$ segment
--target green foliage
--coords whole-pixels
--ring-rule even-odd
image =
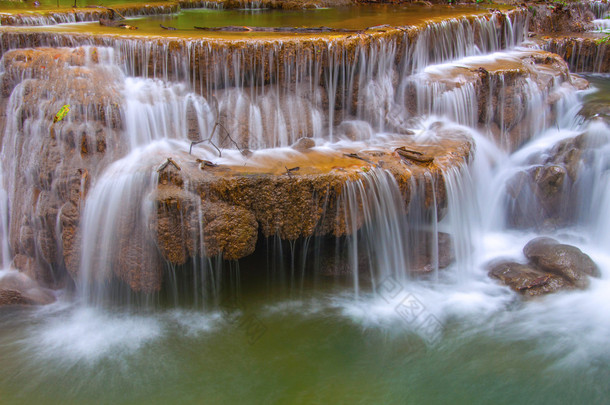
[[[607,34],[603,36],[605,37],[600,38],[595,41],[598,44],[608,44],[606,43],[610,42],[610,34]]]
[[[529,11],[531,12],[533,17],[537,16],[536,15],[537,9],[534,7],[530,5],[531,6],[528,6]]]

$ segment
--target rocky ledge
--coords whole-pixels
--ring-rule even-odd
[[[367,176],[379,176],[397,185],[403,202],[404,215],[408,215],[411,200],[420,199],[428,210],[437,210],[441,218],[447,203],[443,173],[449,168],[462,166],[470,157],[472,146],[469,138],[457,130],[439,127],[444,133],[441,141],[415,143],[408,141],[390,142],[382,147],[367,146],[329,149],[325,147],[304,148],[305,141],[298,142],[291,150],[254,152],[241,162],[229,163],[197,159],[198,151],[173,153],[158,162],[158,185],[151,195],[155,208],[147,226],[150,231],[149,236],[140,236],[128,220],[119,226],[117,236],[124,240],[144,237],[152,243],[148,252],[138,249],[121,249],[115,274],[135,291],[154,291],[161,288],[162,272],[150,263],[184,264],[192,257],[221,257],[232,261],[254,253],[259,238],[274,236],[287,240],[327,235],[340,236],[352,234],[364,224],[363,195],[356,196],[356,208],[349,208],[346,195],[348,184],[359,184],[368,196],[376,193],[369,182],[363,181]],[[77,246],[66,246],[66,255],[78,255]],[[421,258],[423,269],[427,258]],[[79,263],[68,258],[67,263]],[[77,277],[78,268],[71,272]]]
[[[606,73],[610,73],[610,47],[601,35],[584,35],[579,37],[573,36],[545,36],[541,37],[540,41],[543,45],[544,49],[557,54],[567,61],[571,71],[576,72],[585,72]]]
[[[491,57],[471,57],[448,64],[430,66],[421,73],[412,76],[406,84],[405,103],[412,114],[424,114],[428,112],[447,109],[446,104],[456,104],[465,100],[474,100],[469,111],[460,111],[455,119],[473,127],[479,126],[482,131],[490,134],[498,143],[508,150],[514,150],[530,139],[536,129],[553,122],[557,119],[553,106],[561,97],[560,92],[566,87],[582,89],[588,86],[587,81],[570,74],[565,61],[553,53],[535,50],[519,50],[505,53]],[[544,100],[531,99],[532,94],[541,94]]]

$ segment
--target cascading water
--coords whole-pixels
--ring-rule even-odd
[[[406,254],[408,241],[407,236],[408,227],[404,214],[404,202],[397,183],[392,175],[382,170],[374,169],[366,174],[363,179],[346,184],[346,221],[352,230],[356,229],[360,219],[365,226],[360,234],[354,232],[348,243],[349,249],[349,258],[354,279],[354,289],[357,297],[360,289],[359,274],[359,247],[358,239],[361,239],[361,247],[367,256],[369,271],[369,276],[374,290],[376,284],[389,277],[393,278],[402,283],[406,282],[408,273],[404,270],[409,268],[408,261]]]
[[[143,146],[162,139],[187,139],[198,140],[201,134],[210,133],[216,119],[210,107],[205,99],[187,91],[184,85],[176,84],[169,86],[158,80],[131,78],[126,78],[125,83],[125,107],[124,111],[125,131],[128,137],[130,150]]]
[[[8,206],[8,196],[6,191],[4,188],[4,180],[2,174],[2,170],[0,167],[0,262],[2,270],[10,267],[10,253],[8,235],[9,237],[8,228],[9,217]]]
[[[118,276],[136,290],[151,290],[158,281],[160,271],[150,271],[151,276],[147,279],[138,274],[144,266],[154,268],[158,266],[152,243],[147,238],[146,227],[153,210],[153,203],[150,199],[150,195],[157,180],[156,173],[149,160],[151,154],[159,154],[166,150],[163,146],[153,144],[145,148],[135,150],[106,169],[89,193],[84,209],[81,225],[82,243],[79,276],[79,287],[85,301],[99,304],[108,298],[118,300],[121,296],[120,292],[110,297],[106,297],[109,291],[112,295],[112,272],[121,265],[117,260],[122,257],[128,257],[132,262],[122,264],[126,272]],[[124,249],[130,250],[127,255],[121,254]],[[131,241],[126,247],[124,240]]]

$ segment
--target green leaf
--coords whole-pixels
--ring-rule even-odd
[[[58,122],[64,119],[64,118],[70,110],[70,105],[63,105],[59,111],[58,111],[53,120],[54,123]]]

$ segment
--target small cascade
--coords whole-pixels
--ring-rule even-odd
[[[580,174],[575,180],[573,197],[566,200],[575,204],[577,224],[583,224],[586,232],[592,234],[591,241],[603,249],[610,244],[610,235],[609,224],[605,208],[609,206],[610,202],[608,165],[610,157],[610,141],[608,124],[601,121],[593,121],[587,125],[585,141],[583,147],[586,148],[582,157],[585,163],[579,166]]]
[[[189,0],[187,1],[181,1],[179,2],[181,10],[182,9],[200,8],[209,9],[220,10],[224,9],[224,2],[220,0]]]
[[[540,133],[550,126],[558,125],[558,120],[570,121],[576,113],[574,101],[575,90],[570,81],[565,64],[557,58],[548,56],[544,58],[527,50],[516,51],[500,52],[482,57],[468,57],[451,63],[429,66],[420,73],[410,76],[403,84],[399,92],[409,113],[416,116],[434,115],[448,119],[471,128],[479,128],[501,145],[505,150],[513,150],[535,135]],[[568,112],[564,106],[569,106],[573,111]],[[554,68],[549,70],[549,64]]]
[[[85,301],[99,305],[107,301],[116,302],[129,296],[129,290],[148,292],[158,290],[162,275],[162,264],[155,250],[147,228],[154,206],[150,196],[157,183],[157,173],[151,163],[151,155],[163,156],[169,150],[169,144],[161,142],[150,144],[146,147],[136,148],[133,152],[109,166],[96,182],[92,189],[88,194],[84,208],[79,232],[81,236],[80,263],[78,275],[79,287]],[[114,271],[121,269],[121,273],[115,276],[130,287],[116,284]]]
[[[125,105],[124,110],[125,131],[131,151],[139,146],[144,146],[161,139],[183,139],[200,140],[202,134],[210,134],[216,119],[207,101],[201,97],[189,92],[183,84],[166,84],[159,80],[154,79],[126,78],[124,88]]]
[[[60,11],[47,10],[39,13],[5,14],[0,15],[0,23],[4,26],[44,26],[62,24],[67,24],[85,22],[95,22],[102,18],[113,18],[114,12],[108,9],[101,8],[89,8],[71,9]],[[151,4],[130,6],[128,5],[124,6],[112,7],[117,11],[126,17],[146,16],[168,14],[177,12],[179,9],[178,5],[169,3],[161,4],[155,4]]]
[[[480,210],[477,199],[475,184],[471,176],[470,169],[465,162],[462,166],[452,167],[444,172],[444,181],[448,199],[446,216],[439,225],[439,229],[452,236],[454,254],[456,262],[454,266],[461,279],[465,279],[475,269],[474,262],[474,252],[481,242]]]
[[[40,26],[60,24],[70,23],[74,23],[78,21],[76,18],[76,14],[72,12],[66,13],[49,13],[44,15],[38,14],[3,15],[1,18],[2,21],[2,25],[23,26]]]
[[[8,199],[8,195],[5,188],[4,179],[2,173],[2,167],[0,167],[0,270],[9,269],[11,261],[9,242],[9,222]]]
[[[610,62],[607,43],[598,43],[596,39],[590,38],[574,38],[568,37],[566,38],[561,37],[548,39],[542,48],[550,52],[558,54],[566,60],[571,71],[577,73],[585,72],[590,73],[606,73],[610,71]]]
[[[378,169],[374,169],[362,175],[361,179],[346,183],[345,190],[346,223],[353,232],[362,223],[360,231],[351,233],[348,244],[350,266],[354,279],[354,291],[358,297],[361,282],[359,274],[364,274],[371,283],[374,292],[377,284],[390,277],[404,285],[408,276],[409,265],[406,254],[408,244],[407,233],[409,228],[406,220],[404,199],[394,178],[389,172]],[[359,269],[363,264],[365,269]],[[360,258],[364,255],[365,259]]]
[[[593,11],[595,18],[600,19],[606,16],[609,10],[610,10],[610,6],[607,1],[592,1],[590,2],[586,2],[585,5],[590,7],[591,11]]]

